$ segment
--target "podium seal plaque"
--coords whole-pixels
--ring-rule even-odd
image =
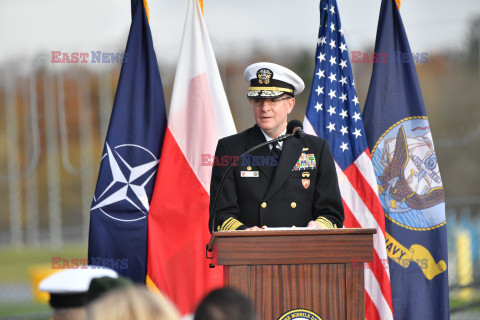
[[[282,315],[278,320],[323,320],[321,317],[312,311],[305,309],[296,309],[289,311]]]

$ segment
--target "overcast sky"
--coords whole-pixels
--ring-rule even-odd
[[[66,52],[99,50],[113,52],[123,52],[131,20],[130,11],[130,0],[85,0],[81,1],[63,0],[0,0],[0,63],[15,61],[30,61],[34,55],[55,50]],[[315,50],[319,24],[319,0],[204,0],[206,24],[218,59],[234,55],[241,55],[254,46],[266,48],[278,54],[281,49],[299,47]],[[480,0],[403,0],[401,10],[412,50],[416,52],[430,52],[464,46],[467,28],[473,17],[480,15]],[[179,50],[188,0],[149,0],[150,20],[156,52],[160,62],[174,63]],[[381,0],[337,0],[349,50],[361,50],[374,43]]]

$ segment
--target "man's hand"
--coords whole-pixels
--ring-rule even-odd
[[[312,220],[312,221],[309,222],[307,226],[308,227],[316,229],[325,229],[323,225],[317,222]]]
[[[251,231],[261,231],[262,229],[256,226],[248,228],[247,228],[244,230]]]

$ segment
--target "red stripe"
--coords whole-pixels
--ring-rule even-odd
[[[375,305],[366,291],[365,292],[365,319],[372,320],[377,320],[381,319],[380,315]]]
[[[385,225],[384,212],[380,202],[376,194],[372,189],[370,185],[358,168],[355,164],[354,164],[347,168],[344,172],[346,176],[354,188],[374,217],[383,233],[385,235]],[[374,261],[369,265],[382,290],[382,294],[387,302],[389,308],[393,311],[391,291],[390,281],[388,277],[387,272],[377,252],[374,250]],[[367,148],[366,153],[370,158],[370,154]],[[357,222],[357,227],[361,225]]]
[[[368,264],[371,269],[373,274],[377,280],[379,285],[382,290],[382,294],[387,302],[388,306],[393,314],[392,295],[392,290],[390,286],[390,278],[388,278],[387,270],[388,266],[388,259],[384,264],[378,255],[377,251],[374,250],[373,262]]]
[[[391,292],[392,291],[388,290],[389,286],[389,279],[386,270],[383,266],[382,262],[376,250],[374,250],[374,258],[373,262],[367,263],[373,272],[382,289],[382,292],[387,301],[391,300]],[[344,203],[344,207],[346,207],[346,212],[348,212],[348,216],[352,217],[349,222],[348,226],[345,224],[346,227],[353,228],[363,228],[360,224],[355,218],[348,207]],[[390,299],[387,298],[390,297]]]
[[[383,265],[381,260],[376,250],[374,250],[374,258],[373,262],[368,263],[369,268],[371,268],[372,272],[377,280],[381,288],[382,294],[393,313],[392,301],[391,292],[390,282],[387,273],[387,271]],[[343,202],[345,214],[345,220],[344,225],[348,228],[363,228],[360,224],[356,219],[349,207]],[[379,313],[378,312],[375,305],[373,304],[374,309],[375,307],[375,312]],[[372,306],[365,305],[366,310]],[[366,296],[368,291],[365,291]]]
[[[371,154],[369,148],[367,147],[364,152],[368,157],[370,160],[371,158]],[[372,165],[373,167],[373,164]]]
[[[345,219],[344,224],[345,228],[362,228],[362,227],[358,222],[352,212],[343,199],[342,200],[343,204],[345,213]]]
[[[387,273],[387,270],[381,259],[380,259],[376,250],[374,250],[374,261],[368,264],[371,269],[381,288],[383,297],[384,297],[390,309],[393,313],[392,297],[391,292],[390,280]],[[388,261],[385,261],[386,266],[388,267]]]
[[[374,217],[383,233],[385,235],[385,223],[384,212],[379,199],[377,195],[372,188],[368,182],[355,164],[355,162],[343,172],[351,184]]]
[[[208,268],[208,263],[205,257],[205,246],[210,237],[208,229],[208,216],[209,196],[192,170],[185,157],[167,126],[162,153],[148,218],[148,255],[147,268],[148,274],[159,290],[167,295],[176,305],[183,315],[193,311],[197,304],[210,289],[222,286],[222,269],[217,267],[213,269]]]

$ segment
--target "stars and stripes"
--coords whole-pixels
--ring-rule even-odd
[[[386,267],[387,255],[385,245],[385,223],[383,211],[378,197],[376,181],[362,122],[358,98],[355,91],[353,76],[346,43],[341,25],[336,0],[322,0],[320,5],[321,19],[316,54],[316,62],[311,91],[304,123],[305,131],[327,139],[332,149],[336,164],[340,188],[345,211],[345,227],[377,228],[377,233],[374,238],[375,253],[373,262],[368,264],[365,274],[366,319],[393,319],[389,273]]]

